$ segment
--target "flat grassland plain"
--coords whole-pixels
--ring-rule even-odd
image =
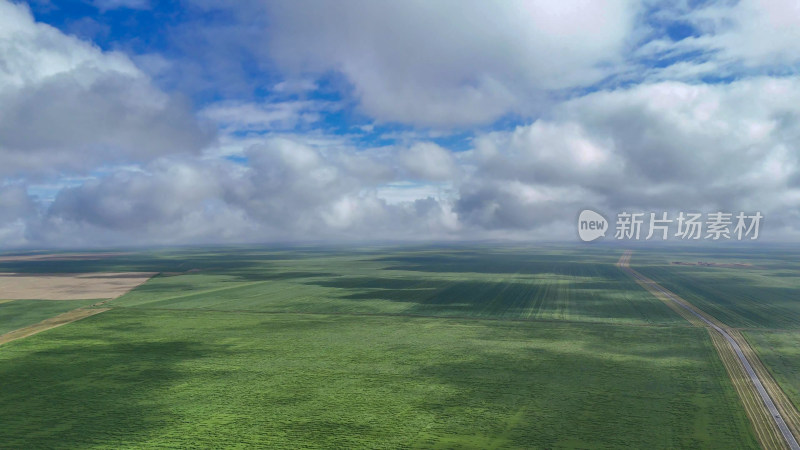
[[[101,305],[111,310],[0,346],[0,447],[219,447],[223,446],[297,448],[365,447],[374,448],[430,447],[451,448],[758,448],[753,430],[705,329],[695,328],[614,266],[623,250],[589,246],[537,248],[385,248],[335,249],[301,248],[278,250],[239,248],[109,254],[100,259],[37,259],[0,261],[0,272],[38,273],[159,272],[158,276],[123,296]],[[46,310],[67,302],[19,301],[0,303],[3,327],[12,329],[61,312]],[[651,273],[664,269],[719,269],[674,265],[653,254],[643,254],[644,271],[678,293],[678,288]],[[734,303],[712,313],[772,326],[767,311],[752,319],[752,308]],[[777,360],[798,356],[772,344]],[[788,292],[781,306],[797,317]],[[787,268],[786,289],[799,289]],[[13,311],[13,323],[5,324],[5,311]],[[759,353],[769,346],[753,341]],[[763,353],[770,370],[778,367]],[[796,366],[785,364],[786,374]]]
[[[769,373],[778,383],[796,409],[800,409],[800,262],[798,248],[773,249],[766,252],[755,249],[706,252],[684,252],[667,254],[656,252],[638,252],[638,270],[741,333],[756,352]]]

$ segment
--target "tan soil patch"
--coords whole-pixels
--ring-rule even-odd
[[[68,261],[91,260],[97,260],[110,258],[123,255],[125,253],[65,253],[61,254],[36,254],[18,255],[0,256],[0,262],[29,261]]]
[[[150,279],[156,273],[150,273],[128,272],[130,273],[95,273],[73,274],[32,274],[0,273],[0,299],[24,300],[29,299],[54,300],[107,299],[119,297]]]
[[[36,324],[25,327],[0,335],[0,345],[19,339],[23,338],[54,328],[109,310],[107,308],[89,309],[79,308],[42,321]]]

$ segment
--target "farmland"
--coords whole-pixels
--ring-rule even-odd
[[[800,355],[797,350],[800,338],[800,278],[795,248],[767,248],[744,251],[710,252],[645,252],[641,255],[640,270],[711,315],[724,324],[732,327],[733,336],[740,334],[756,357],[755,368],[776,401],[783,410],[789,425],[797,435],[800,425],[800,415],[797,411],[800,406]]]
[[[276,312],[389,314],[489,318],[560,320],[641,324],[681,324],[682,320],[658,301],[636,287],[635,283],[613,266],[614,258],[597,255],[598,262],[587,261],[558,252],[531,254],[499,254],[459,251],[448,252],[440,251],[376,256],[368,254],[358,257],[324,254],[304,258],[251,260],[246,267],[241,261],[236,268],[157,277],[145,286],[112,302],[112,306],[139,308],[194,309]]]
[[[706,330],[696,328],[614,266],[622,252],[594,247],[542,247],[534,248],[395,248],[203,249],[114,254],[96,260],[47,258],[0,261],[0,270],[17,273],[161,272],[147,283],[103,305],[109,311],[0,346],[0,441],[15,447],[203,446],[336,447],[395,448],[399,447],[486,448],[528,447],[757,448],[754,432]],[[59,311],[36,311],[36,302],[14,301],[0,307],[33,306],[20,325]],[[655,256],[643,252],[642,261],[649,269],[659,267]]]
[[[795,251],[770,249],[766,251],[728,252],[638,252],[636,258],[637,270],[656,281],[729,326],[745,328],[800,329],[800,270]],[[722,264],[736,262],[748,264],[741,267],[689,266],[673,264],[677,261],[700,261]]]
[[[749,330],[744,333],[748,340],[753,346],[772,375],[781,386],[796,408],[800,409],[800,332],[792,331],[767,331]]]
[[[8,301],[0,303],[0,317],[2,317],[2,321],[0,321],[0,335],[16,329],[31,325],[53,316],[84,306],[88,306],[95,302],[92,300],[52,301],[46,300],[18,300],[16,301]]]
[[[3,381],[0,440],[13,446],[47,446],[57,443],[73,446],[198,446],[236,445],[391,448],[410,443],[417,446],[624,446],[668,448],[715,444],[722,448],[756,447],[744,417],[703,332],[689,328],[625,327],[546,323],[536,324],[420,318],[164,311],[117,309],[7,345],[0,353],[0,375]]]

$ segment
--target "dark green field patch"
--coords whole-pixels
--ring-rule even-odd
[[[77,308],[90,305],[97,302],[99,300],[61,300],[57,301],[47,300],[15,300],[15,301],[0,303],[0,335],[29,325],[37,323],[43,320]]]

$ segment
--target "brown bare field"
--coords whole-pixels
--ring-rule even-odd
[[[101,308],[91,309],[79,308],[44,320],[35,324],[25,327],[0,335],[0,345],[19,339],[23,338],[54,328],[97,314],[101,313],[108,310],[108,308]]]
[[[129,273],[95,273],[73,274],[30,274],[0,273],[0,298],[4,299],[25,300],[29,299],[50,300],[111,299],[124,294],[150,279],[156,273],[127,272]]]

